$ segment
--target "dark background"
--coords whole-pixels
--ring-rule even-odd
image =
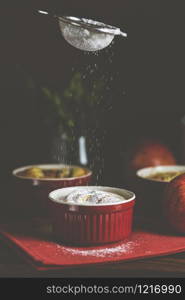
[[[124,167],[123,156],[128,144],[139,137],[156,137],[168,144],[174,152],[180,163],[183,159],[180,122],[185,112],[184,97],[184,21],[179,1],[166,1],[142,0],[136,1],[130,0],[118,1],[31,1],[23,4],[18,1],[1,4],[0,65],[0,170],[2,181],[2,187],[7,187],[12,169],[19,166],[33,163],[43,163],[52,161],[50,150],[54,129],[46,126],[43,120],[46,109],[40,102],[40,95],[37,89],[28,88],[26,78],[30,76],[38,86],[40,85],[64,86],[70,78],[72,67],[79,69],[90,63],[91,64],[97,63],[101,71],[113,76],[114,79],[108,96],[112,109],[105,112],[100,124],[99,135],[106,129],[106,133],[102,146],[102,155],[105,161],[105,165],[100,183],[114,185],[122,185],[121,173]],[[53,18],[38,15],[35,11],[37,9],[48,9],[54,13],[66,14],[96,19],[119,27],[128,33],[128,39],[115,38],[115,42],[110,50],[114,55],[111,63],[109,59],[110,52],[104,49],[97,55],[87,55],[67,44],[61,36],[57,23]],[[94,136],[91,143],[95,143]]]

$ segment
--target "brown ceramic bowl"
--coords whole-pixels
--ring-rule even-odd
[[[185,166],[183,165],[172,165],[168,166],[159,166],[144,168],[137,171],[136,174],[137,179],[136,180],[137,183],[135,192],[137,192],[137,205],[136,210],[138,214],[143,214],[150,217],[160,218],[162,209],[161,204],[161,202],[163,198],[165,187],[168,185],[169,181],[166,181],[152,178],[155,174],[159,173],[176,172],[184,172],[185,174]]]
[[[91,179],[92,173],[91,171],[85,168],[81,167],[85,171],[85,175],[77,177],[61,178],[34,178],[23,176],[21,173],[32,167],[37,167],[43,169],[59,169],[65,167],[74,168],[72,167],[80,167],[73,165],[69,166],[61,164],[44,164],[42,165],[32,165],[26,166],[13,170],[12,174],[13,174],[15,194],[15,199],[13,199],[12,207],[15,211],[15,214],[21,215],[23,217],[32,217],[45,216],[49,215],[48,206],[48,194],[52,191],[56,189],[67,187],[75,186],[88,185]]]

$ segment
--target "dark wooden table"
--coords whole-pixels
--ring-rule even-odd
[[[185,252],[180,254],[171,255],[149,259],[146,259],[129,262],[120,262],[105,264],[104,265],[73,268],[60,270],[61,271],[36,271],[20,256],[17,253],[14,249],[8,247],[5,243],[1,241],[0,244],[0,278],[7,277],[41,277],[41,278],[45,277],[50,278],[59,277],[68,278],[73,277],[77,278],[84,277],[89,277],[93,278],[102,277],[117,277],[121,278],[144,277],[169,277],[173,278],[180,277],[185,277]]]

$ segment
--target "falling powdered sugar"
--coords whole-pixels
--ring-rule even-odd
[[[131,242],[124,243],[113,247],[99,248],[101,247],[85,249],[83,248],[76,248],[62,247],[63,253],[64,252],[65,252],[72,255],[84,256],[89,257],[87,256],[100,257],[109,257],[118,256],[124,253],[131,253],[135,245],[135,243]],[[57,246],[61,248],[61,246]]]

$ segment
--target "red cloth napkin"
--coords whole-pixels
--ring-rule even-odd
[[[108,244],[100,246],[90,247],[75,247],[62,244],[53,240],[51,234],[41,234],[31,226],[25,222],[5,224],[0,225],[0,234],[11,246],[16,248],[36,269],[40,270],[55,269],[73,266],[85,265],[118,261],[125,261],[170,254],[185,251],[185,236],[178,236],[173,233],[166,232],[165,230],[162,231],[158,229],[153,230],[153,228],[146,229],[142,228],[136,228],[129,238],[121,242],[112,244]]]

